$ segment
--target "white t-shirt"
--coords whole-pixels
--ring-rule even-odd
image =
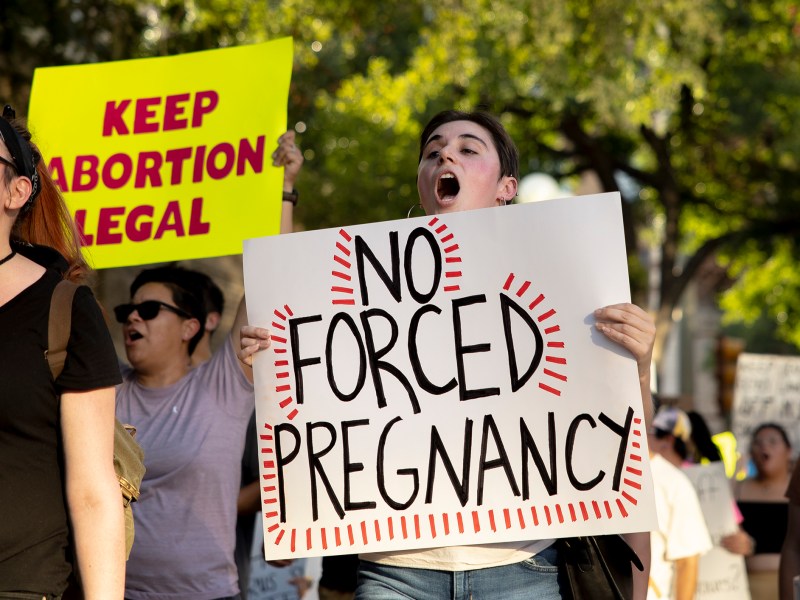
[[[674,597],[674,560],[702,554],[711,549],[712,544],[694,487],[683,472],[656,453],[651,458],[650,463],[654,486],[658,525],[658,529],[651,532],[651,553],[650,584],[648,588],[648,600],[670,599]]]
[[[482,545],[444,547],[416,550],[361,554],[359,559],[391,566],[416,568],[447,571],[460,571],[509,565],[526,560],[550,546],[555,540],[547,539]]]

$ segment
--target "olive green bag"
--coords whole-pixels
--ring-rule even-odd
[[[124,509],[125,523],[126,557],[130,554],[134,538],[134,521],[131,503],[138,499],[141,482],[145,472],[143,448],[134,440],[135,428],[129,425],[124,425],[115,419],[113,460],[120,487]],[[67,355],[67,346],[71,329],[72,301],[78,285],[63,279],[54,289],[51,301],[48,329],[48,348],[46,356],[54,381],[62,371]]]

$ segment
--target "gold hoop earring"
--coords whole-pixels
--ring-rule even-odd
[[[422,209],[421,203],[417,203],[417,204],[412,205],[409,209],[407,213],[406,218],[412,218],[412,212],[417,208]],[[421,215],[419,216],[424,216],[422,215]],[[423,213],[424,215],[424,210]]]

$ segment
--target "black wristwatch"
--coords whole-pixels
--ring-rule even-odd
[[[283,191],[283,202],[290,202],[294,206],[296,206],[298,201],[299,195],[297,191],[294,188],[291,192]]]

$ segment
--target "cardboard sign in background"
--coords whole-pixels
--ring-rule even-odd
[[[737,448],[745,460],[749,458],[749,450],[752,432],[761,424],[769,422],[781,425],[786,431],[792,444],[795,457],[800,443],[800,357],[743,353],[738,356],[737,364],[732,415],[732,430],[737,440]]]
[[[288,93],[292,63],[292,39],[286,38],[266,43],[159,58],[37,69],[34,76],[28,120],[51,170],[84,234],[86,255],[93,267],[99,268],[238,254],[244,238],[278,233],[280,221],[282,170],[272,167],[271,155],[286,127]]]
[[[249,323],[272,328],[272,348],[258,355],[255,366],[264,506],[265,555],[270,558],[407,549],[650,529],[656,525],[636,361],[594,328],[593,309],[630,299],[618,194],[603,195],[249,240],[245,243],[244,268]]]

